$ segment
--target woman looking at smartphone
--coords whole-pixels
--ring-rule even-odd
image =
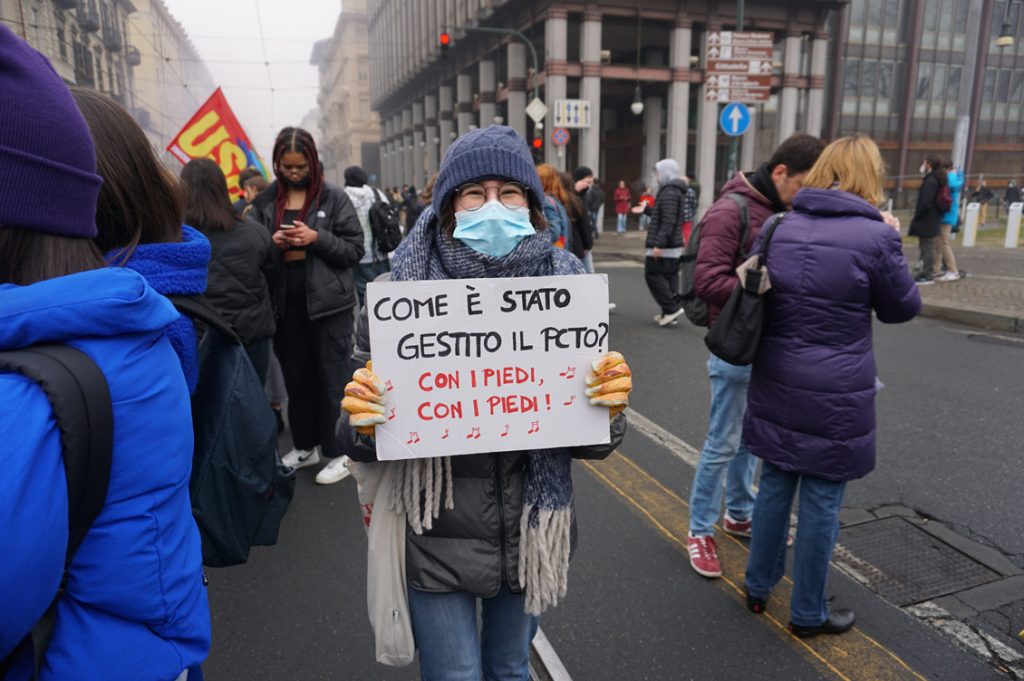
[[[294,447],[282,460],[286,465],[299,468],[318,464],[322,455],[331,460],[315,479],[322,484],[332,484],[349,474],[334,440],[334,426],[338,418],[352,350],[353,312],[356,302],[353,269],[364,254],[363,233],[355,209],[343,190],[323,181],[322,168],[313,138],[302,128],[287,127],[278,134],[273,150],[273,169],[277,179],[255,199],[252,216],[269,229],[283,265],[283,275],[272,293],[278,324],[273,348],[281,364],[289,397],[288,412]]]

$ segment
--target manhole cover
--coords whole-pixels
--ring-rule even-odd
[[[841,548],[837,549],[836,560],[861,576],[870,588],[892,603],[901,606],[922,602],[990,582],[999,578],[998,574],[903,518],[895,516],[847,527],[842,530],[840,537]]]

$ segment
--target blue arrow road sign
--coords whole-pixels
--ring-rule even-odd
[[[725,106],[721,112],[720,121],[721,130],[727,135],[732,136],[741,136],[748,130],[751,120],[750,112],[747,106],[742,103],[734,102]]]

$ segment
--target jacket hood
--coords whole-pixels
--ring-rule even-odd
[[[862,198],[854,194],[844,191],[807,188],[801,190],[796,196],[793,202],[794,209],[805,213],[809,213],[819,216],[859,216],[881,221],[881,215],[878,209]]]
[[[663,185],[673,180],[680,178],[681,172],[678,162],[673,159],[662,159],[655,164],[655,169],[659,185]]]
[[[389,202],[384,192],[380,190],[375,190],[370,184],[358,187],[346,186],[344,190],[356,208],[358,213],[364,207],[367,211],[371,205],[379,199],[385,202]]]
[[[774,212],[774,208],[771,201],[752,186],[746,176],[741,172],[737,172],[721,189],[719,196],[723,196],[729,193],[737,193],[744,196],[750,201],[755,201],[767,207]]]
[[[208,266],[211,254],[211,247],[208,239],[199,231],[187,225],[182,225],[182,242],[139,244],[126,262],[122,263],[121,250],[116,250],[107,254],[107,261],[112,264],[123,265],[142,274],[150,285],[160,293],[166,295],[194,295],[202,293],[206,290]]]
[[[0,285],[0,350],[17,349],[44,342],[62,342],[85,337],[104,337],[157,331],[169,325],[180,317],[170,302],[148,286],[145,279],[135,271],[124,268],[104,268],[47,280],[26,286]]]

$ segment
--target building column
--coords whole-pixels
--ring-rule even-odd
[[[422,190],[425,185],[425,159],[426,145],[424,137],[424,103],[420,100],[413,103],[412,108],[413,134],[413,173],[411,181],[418,191]]]
[[[479,64],[479,94],[480,98],[479,115],[479,127],[484,128],[494,124],[494,118],[496,114],[495,94],[496,86],[496,66],[494,60],[481,60]]]
[[[698,210],[700,216],[711,206],[714,200],[716,177],[715,173],[717,149],[719,106],[717,100],[708,102],[707,95],[708,87],[706,81],[700,86],[698,106],[696,161],[696,177],[700,186]],[[701,64],[706,66],[706,32],[701,41]],[[720,31],[720,26],[708,25],[707,32]]]
[[[457,75],[456,84],[456,90],[458,119],[458,133],[460,136],[468,133],[473,122],[472,113],[472,80],[470,74],[461,73]]]
[[[414,174],[412,124],[412,110],[410,106],[401,111],[401,131],[402,136],[401,140],[402,152],[401,156],[402,160],[402,179],[400,184],[407,184],[413,181]]]
[[[438,103],[436,95],[429,94],[424,96],[424,133],[426,145],[426,177],[428,182],[438,170],[438,147],[439,143],[438,120]]]
[[[670,38],[670,65],[672,69],[672,81],[669,88],[668,101],[667,146],[667,157],[677,161],[683,174],[688,174],[687,170],[690,87],[690,59],[692,47],[692,23],[687,15],[679,15]]]
[[[381,116],[381,131],[380,135],[381,161],[382,167],[380,181],[381,186],[387,186],[391,183],[390,162],[390,121]]]
[[[785,38],[784,57],[784,63],[779,110],[778,144],[796,132],[798,105],[798,89],[796,84],[800,74],[801,36],[797,34],[790,34]]]
[[[821,136],[823,127],[825,99],[825,74],[826,70],[829,34],[825,33],[815,33],[813,39],[811,50],[810,77],[810,87],[808,95],[808,103],[806,132],[817,137]]]
[[[644,101],[644,121],[645,141],[643,157],[642,179],[646,182],[651,170],[660,159],[661,151],[661,138],[663,126],[662,101],[661,97],[647,97]]]
[[[439,130],[439,158],[442,162],[446,152],[453,139],[453,134],[455,131],[455,126],[452,95],[452,89],[450,85],[443,85],[438,88]]]
[[[580,86],[580,98],[590,102],[590,127],[580,130],[580,164],[592,168],[599,176],[603,176],[600,166],[600,152],[602,132],[600,116],[601,112],[601,64],[600,57],[602,34],[602,16],[596,7],[588,5],[585,11],[581,31],[581,58],[583,75]]]
[[[568,10],[560,8],[550,8],[545,23],[545,102],[549,109],[544,132],[545,144],[545,161],[561,170],[565,170],[565,158],[549,140],[551,130],[553,130],[555,102],[567,98],[567,30]]]
[[[396,111],[392,119],[392,137],[393,175],[393,186],[400,186],[407,181],[404,177],[404,158],[402,124],[402,115],[401,111]]]
[[[741,137],[740,170],[747,171],[755,170],[755,156],[757,140],[757,121],[758,109],[756,105],[748,105],[750,116],[750,122],[747,132]]]
[[[526,46],[519,42],[510,42],[507,47],[507,117],[506,124],[514,130],[525,139],[529,139],[527,135],[527,118],[525,112],[527,101],[526,85],[527,81]]]

